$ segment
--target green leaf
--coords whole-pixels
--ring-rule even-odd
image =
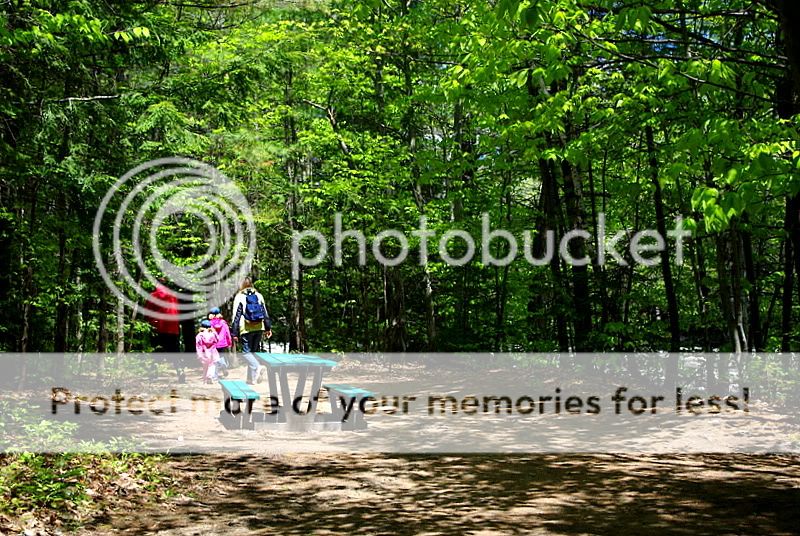
[[[538,7],[538,0],[530,6],[526,8],[522,11],[522,22],[528,26],[535,26],[538,21],[539,12]]]
[[[527,84],[530,69],[522,69],[511,74],[510,79],[517,88],[521,88]]]

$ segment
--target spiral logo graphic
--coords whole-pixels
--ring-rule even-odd
[[[244,194],[231,180],[214,167],[189,158],[170,157],[149,161],[127,172],[108,190],[96,214],[93,231],[93,250],[96,264],[108,288],[129,307],[135,308],[147,299],[148,307],[137,309],[150,318],[186,320],[202,316],[211,307],[218,307],[235,294],[242,280],[250,271],[256,246],[256,235],[253,215]],[[110,235],[112,256],[108,267],[100,243]],[[143,285],[147,281],[151,289],[164,284],[171,292],[152,295]],[[171,294],[177,298],[177,304],[167,296]]]

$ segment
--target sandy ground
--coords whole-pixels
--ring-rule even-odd
[[[604,455],[472,456],[343,456],[337,455],[243,456],[173,456],[167,463],[182,481],[182,494],[162,503],[146,505],[133,511],[114,511],[84,529],[83,534],[245,535],[251,534],[642,534],[652,530],[659,534],[713,535],[744,534],[796,534],[800,527],[800,458],[733,455],[720,456],[640,457]]]
[[[178,496],[131,511],[115,511],[85,528],[85,534],[158,534],[188,536],[229,534],[641,534],[652,530],[660,534],[794,534],[800,531],[800,456],[723,453],[682,455],[548,454],[526,455],[384,455],[368,453],[301,453],[303,441],[320,451],[334,437],[351,444],[357,433],[313,437],[263,431],[223,431],[240,439],[247,453],[235,454],[217,448],[215,454],[173,455],[166,462],[181,483]],[[152,435],[202,433],[215,438],[224,430],[218,420],[204,417],[191,422],[155,420]],[[706,448],[716,450],[737,433],[740,422],[734,421],[697,421]],[[342,367],[331,379],[362,385],[376,381],[368,366]],[[426,372],[400,367],[392,370],[387,381],[419,380]],[[202,387],[193,376],[190,387],[216,393],[217,386]],[[685,440],[677,437],[669,448],[680,450]],[[674,433],[671,428],[660,432],[664,439]],[[236,369],[231,377],[242,375],[244,369]],[[756,423],[763,430],[769,418]]]

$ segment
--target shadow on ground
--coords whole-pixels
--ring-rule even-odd
[[[185,483],[187,495],[131,512],[117,512],[87,528],[90,533],[152,533],[183,535],[220,534],[490,534],[494,533],[573,534],[641,534],[646,531],[682,535],[762,533],[769,534],[794,534],[800,526],[800,466],[798,457],[729,455],[666,457],[635,457],[607,455],[465,456],[404,456],[400,457],[295,455],[270,457],[176,456],[168,461]]]

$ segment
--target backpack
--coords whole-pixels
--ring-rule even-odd
[[[243,312],[245,320],[252,322],[256,322],[263,321],[266,316],[265,310],[263,306],[260,302],[257,293],[246,294],[244,310]]]

